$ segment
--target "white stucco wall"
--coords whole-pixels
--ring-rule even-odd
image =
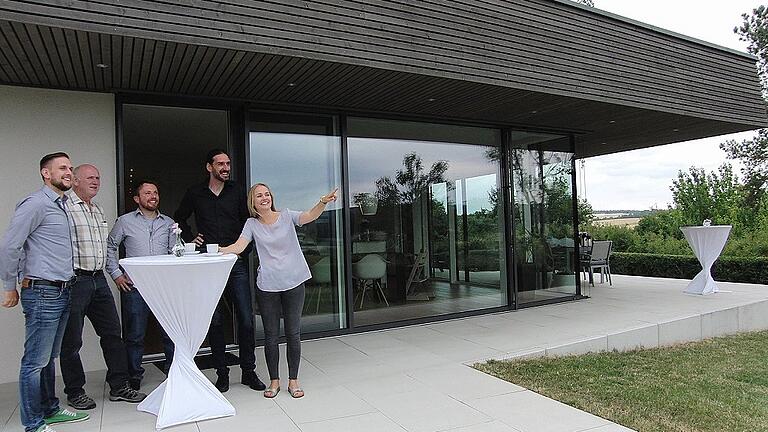
[[[82,163],[92,163],[100,169],[102,185],[97,199],[105,209],[107,220],[115,221],[117,204],[116,187],[116,155],[114,97],[110,94],[89,93],[5,86],[0,86],[0,171],[2,175],[0,186],[0,230],[4,235],[16,204],[23,197],[42,186],[38,165],[42,155],[57,151],[64,151],[69,154],[75,166]],[[11,309],[0,308],[0,383],[17,381],[19,361],[23,350],[24,328],[20,305]],[[84,342],[81,354],[86,370],[105,369],[97,338],[92,328],[88,322],[84,334]]]

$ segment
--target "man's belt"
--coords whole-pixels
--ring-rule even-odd
[[[103,273],[102,270],[96,270],[92,271],[79,269],[75,269],[74,271],[77,276],[86,276],[93,277]]]
[[[64,288],[69,286],[74,282],[74,278],[67,281],[53,281],[42,279],[33,279],[23,278],[21,285],[22,288],[30,288],[36,285],[42,285],[51,286],[59,288]]]

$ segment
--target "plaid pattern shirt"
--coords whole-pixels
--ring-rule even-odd
[[[93,201],[90,206],[73,192],[69,194],[70,198],[66,202],[66,209],[70,216],[69,221],[70,222],[74,265],[75,269],[90,271],[103,270],[105,265],[107,237],[109,232],[108,225],[102,208]]]

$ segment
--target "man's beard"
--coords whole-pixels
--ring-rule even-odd
[[[65,185],[62,180],[55,180],[51,179],[51,184],[61,191],[67,191],[71,189],[71,182],[69,186]]]

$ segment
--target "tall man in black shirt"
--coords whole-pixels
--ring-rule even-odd
[[[236,183],[230,180],[230,158],[224,150],[214,149],[207,154],[206,167],[209,175],[207,180],[188,189],[173,217],[179,223],[186,241],[192,240],[199,246],[206,244],[230,245],[238,240],[245,222],[249,217],[246,192]],[[242,383],[255,390],[264,390],[265,386],[255,374],[255,346],[252,299],[246,250],[237,260],[231,272],[223,294],[233,303],[238,325],[240,363],[242,371]],[[218,377],[215,386],[222,392],[229,390],[229,370],[225,362],[225,341],[223,324],[224,304],[220,302],[213,316],[208,335],[214,364]],[[193,235],[187,219],[194,213],[198,235]]]

